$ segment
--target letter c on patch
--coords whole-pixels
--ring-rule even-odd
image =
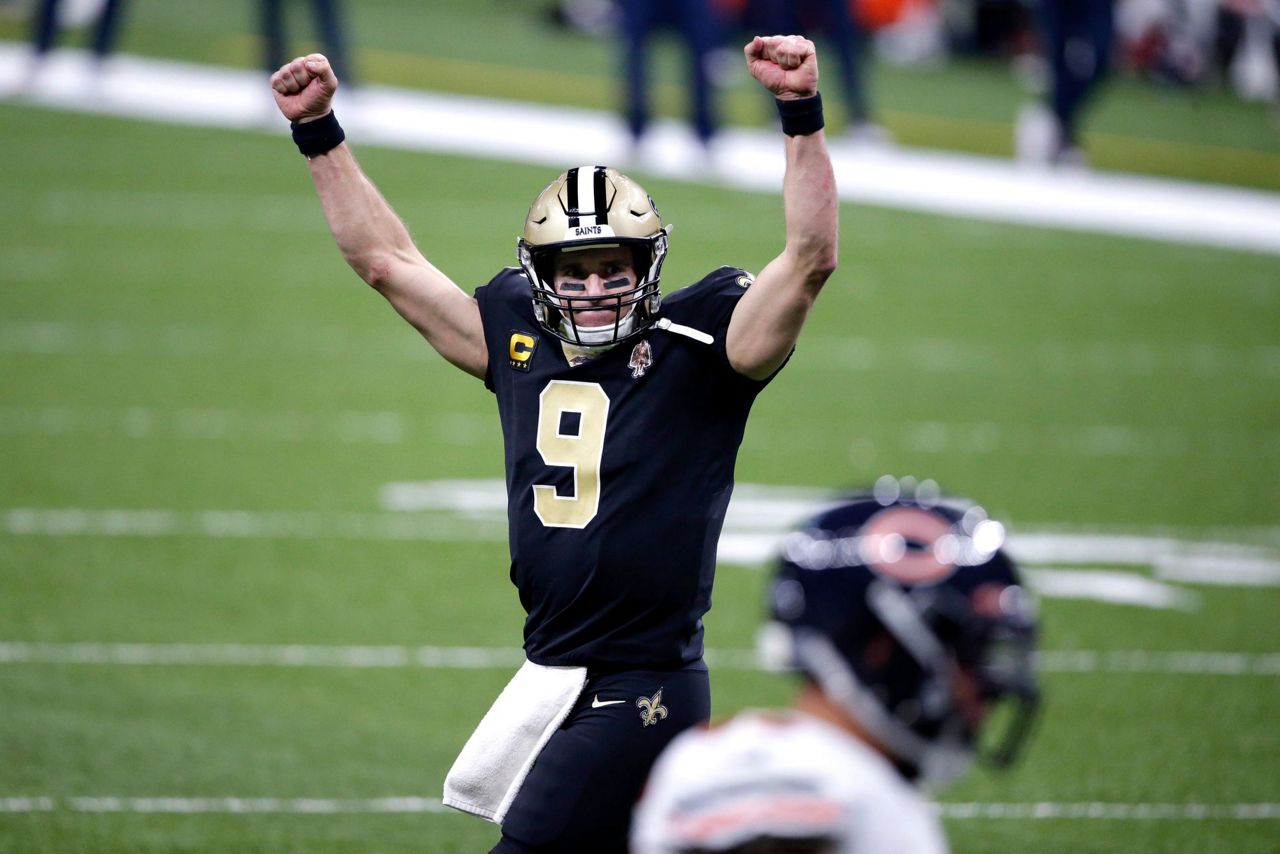
[[[536,341],[532,336],[520,333],[513,333],[510,339],[509,348],[509,356],[512,362],[526,362],[531,357],[535,347]]]

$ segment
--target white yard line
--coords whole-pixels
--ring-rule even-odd
[[[160,408],[148,406],[102,407],[0,405],[0,435],[35,435],[39,437],[116,437],[134,439],[170,438],[223,440],[243,439],[273,442],[339,442],[351,444],[395,444],[406,442],[412,431],[408,417],[393,411],[347,412],[317,412],[237,410],[221,407]],[[1237,448],[1253,448],[1258,453],[1265,452],[1266,440],[1241,430],[1189,430],[1172,426],[1138,429],[1123,425],[1033,426],[988,423],[952,424],[939,421],[904,421],[895,435],[902,447],[921,453],[1046,453],[1083,457],[1145,456],[1182,457],[1230,442]],[[469,412],[423,415],[418,433],[453,444],[474,444],[484,439],[491,428],[497,441],[497,420]],[[1280,449],[1279,434],[1271,441]],[[461,426],[452,423],[460,418],[466,423]]]
[[[48,643],[0,642],[0,663],[153,666],[205,666],[370,669],[400,668],[463,669],[517,668],[525,661],[521,649],[454,646],[350,646],[231,644]]]
[[[269,357],[349,359],[360,356],[381,360],[389,358],[420,363],[438,358],[426,343],[414,336],[375,336],[375,341],[348,326],[320,325],[292,329],[276,326],[246,327],[200,323],[139,323],[116,320],[69,320],[57,318],[32,318],[17,320],[0,318],[0,352],[48,356],[109,356],[132,355],[178,357]]]
[[[167,509],[94,509],[68,508],[46,509],[18,508],[0,511],[0,530],[12,535],[62,537],[133,537],[154,538],[183,537],[225,539],[318,539],[439,542],[482,541],[505,542],[505,526],[487,521],[471,522],[441,517],[385,513],[232,510],[186,511]]]
[[[806,335],[797,357],[827,371],[864,372],[877,370],[886,363],[904,363],[921,372],[974,374],[1008,373],[1025,370],[1029,363],[1041,372],[1056,376],[1125,376],[1148,377],[1168,372],[1200,380],[1245,375],[1272,380],[1280,379],[1280,347],[1263,344],[1231,348],[1202,342],[1173,344],[1132,338],[1122,342],[1099,340],[1042,340],[1030,346],[1008,345],[963,338],[913,338],[901,341],[874,339],[862,336]],[[1011,348],[1016,348],[1019,361],[1010,359]]]
[[[101,436],[137,439],[169,438],[203,440],[246,440],[293,442],[315,441],[354,444],[398,444],[405,441],[410,431],[407,418],[400,413],[388,411],[350,412],[243,411],[215,407],[170,409],[136,406],[113,409],[60,406],[48,407],[0,406],[0,435],[74,436]]]
[[[284,813],[293,814],[440,813],[449,811],[438,798],[410,796],[363,799],[248,797],[137,797],[99,796],[56,798],[45,797],[25,798],[0,798],[0,813],[23,813],[65,811],[91,813],[168,814],[231,814]]]
[[[833,138],[830,149],[843,200],[998,221],[1218,246],[1280,254],[1280,194],[1118,174],[1070,173],[1022,168],[1001,159],[899,148],[870,149]],[[576,162],[626,163],[630,146],[623,123],[616,114],[372,86],[355,93],[340,93],[336,105],[354,145],[369,144],[539,164],[557,169]],[[112,58],[102,70],[94,67],[85,51],[57,50],[32,80],[25,45],[0,44],[0,92],[53,108],[202,126],[219,126],[284,134],[284,122],[274,111],[262,73],[121,55]],[[777,192],[784,167],[781,139],[776,132],[735,129],[722,133],[716,161],[709,165],[682,124],[661,121],[656,127],[648,171],[671,178]]]
[[[1130,803],[1084,802],[1070,803],[1040,802],[1036,803],[940,803],[936,809],[945,820],[982,819],[1182,821],[1237,820],[1274,820],[1280,818],[1280,803],[1239,803],[1233,804],[1179,803]]]
[[[228,409],[223,407],[165,409],[149,406],[93,408],[66,405],[32,406],[0,404],[0,436],[160,438],[286,442],[324,441],[351,444],[398,444],[407,441],[412,433],[450,444],[472,445],[497,439],[497,421],[477,412],[428,413],[415,431],[404,414],[392,411],[350,412],[312,412]],[[1280,437],[1239,430],[1193,430],[1172,426],[1144,428],[1108,424],[1035,426],[986,422],[966,423],[902,421],[892,438],[901,448],[925,454],[1050,454],[1085,458],[1144,457],[1181,458],[1227,446],[1253,456],[1280,456]]]
[[[1040,597],[1050,598],[1085,599],[1110,603],[1161,609],[1198,610],[1199,598],[1197,594],[1138,574],[1094,569],[1068,569],[1035,567],[1022,570],[1027,583]]]
[[[364,799],[340,798],[221,797],[137,797],[107,796],[58,798],[45,796],[0,798],[0,813],[47,813],[61,811],[102,814],[288,814],[311,815],[353,814],[413,814],[450,812],[438,797],[405,796]],[[1005,803],[947,802],[934,806],[943,819],[951,821],[972,820],[1173,821],[1263,821],[1280,819],[1280,802],[1224,803],[1157,803],[1061,802]]]
[[[0,532],[15,536],[284,539],[321,539],[430,542],[469,541],[501,542],[506,539],[506,486],[501,480],[477,479],[387,483],[378,493],[379,512],[137,509],[41,508],[0,508]],[[1197,597],[1174,583],[1251,587],[1280,587],[1280,548],[1190,538],[1136,534],[1027,530],[1011,533],[1005,548],[1029,571],[1028,580],[1039,594],[1154,607],[1194,608]],[[337,413],[335,420],[284,418],[285,413],[205,418],[195,409],[176,419],[140,409],[128,417],[108,419],[130,436],[159,432],[188,437],[214,438],[229,435],[298,440],[317,435],[367,442],[402,441],[407,425],[393,413]],[[824,489],[738,484],[720,541],[719,559],[722,564],[761,566],[773,561],[782,540],[792,528],[830,504],[833,493]],[[53,409],[34,420],[0,407],[0,435],[10,429],[75,430],[76,414]],[[1156,577],[1114,571],[1117,567],[1148,567]],[[443,427],[440,436],[476,431]],[[1275,531],[1261,531],[1273,542]]]
[[[1216,557],[1194,557],[1181,559],[1163,559],[1155,564],[1155,573],[1158,578],[1167,581],[1217,586],[1280,587],[1280,563],[1262,558],[1220,556]]]
[[[439,669],[514,669],[525,661],[521,649],[512,647],[266,644],[118,643],[76,642],[69,643],[1,641],[0,664],[27,665],[279,667],[288,668],[387,669],[410,668]],[[1211,676],[1280,676],[1280,653],[1185,651],[1160,652],[1137,650],[1046,650],[1040,654],[1040,671],[1047,673],[1076,674],[1105,673]],[[727,670],[759,670],[753,650],[712,649],[707,651],[707,661],[715,668]]]
[[[870,371],[885,363],[907,362],[918,372],[1003,374],[1022,369],[1028,359],[1038,370],[1056,375],[1113,376],[1120,374],[1142,377],[1164,372],[1204,381],[1244,377],[1273,382],[1280,379],[1280,347],[1269,345],[1230,347],[1205,343],[1170,345],[1131,340],[1123,344],[1099,341],[1046,341],[1017,353],[1022,362],[1016,364],[1005,350],[969,339],[916,339],[905,341],[880,341],[858,336],[806,335],[801,358],[808,358],[810,367],[825,371]],[[146,324],[121,321],[68,320],[57,318],[30,318],[18,320],[0,318],[0,351],[37,355],[170,355],[175,356],[244,355],[247,346],[278,356],[310,357],[329,354],[351,355],[369,354],[369,342],[349,327],[321,326],[293,332],[277,328],[253,330],[203,323]],[[376,342],[378,357],[392,356],[419,361],[434,356],[421,340],[410,336]],[[102,191],[84,190],[81,195],[92,197]],[[1240,310],[1254,308],[1251,301]]]

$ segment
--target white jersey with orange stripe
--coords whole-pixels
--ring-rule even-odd
[[[899,854],[937,854],[948,850],[941,824],[927,800],[882,755],[840,729],[805,713],[750,711],[712,728],[691,730],[678,737],[656,763],[631,825],[633,854],[675,854],[689,850],[730,852],[768,839],[777,849],[856,854],[893,851]]]

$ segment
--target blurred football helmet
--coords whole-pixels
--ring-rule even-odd
[[[610,346],[644,331],[656,319],[660,305],[659,276],[667,248],[670,226],[664,226],[651,197],[636,182],[612,168],[583,166],[567,170],[541,192],[530,208],[517,249],[518,261],[532,285],[533,309],[538,322],[551,334],[576,346],[595,347]],[[637,281],[635,286],[604,298],[556,294],[554,287],[554,267],[558,253],[592,247],[621,246],[632,250]],[[579,313],[616,308],[618,313],[614,323],[589,328],[576,322]]]
[[[857,721],[909,776],[937,787],[961,775],[975,755],[998,766],[1011,763],[1029,732],[1039,700],[1034,669],[1036,610],[1021,586],[1018,569],[1002,549],[1004,529],[976,505],[942,498],[935,488],[903,489],[898,481],[883,477],[873,493],[855,496],[817,516],[786,539],[770,592],[772,620],[761,633],[761,652],[768,665],[802,671]]]

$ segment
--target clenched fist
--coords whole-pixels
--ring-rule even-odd
[[[338,81],[327,58],[321,54],[311,54],[293,60],[282,67],[271,76],[271,84],[275,100],[283,115],[292,122],[303,122],[320,117],[329,112],[331,100],[338,87]]]
[[[816,94],[818,90],[818,71],[816,49],[812,41],[800,36],[790,35],[757,36],[743,48],[750,74],[778,98],[785,100],[808,97]]]

